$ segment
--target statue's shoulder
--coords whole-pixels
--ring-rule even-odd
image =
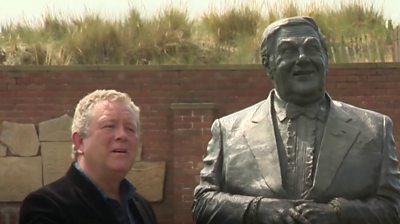
[[[222,117],[220,118],[226,120],[235,119],[242,119],[248,117],[250,117],[251,118],[256,111],[257,111],[266,104],[266,100],[263,100],[257,103],[232,113]]]
[[[267,99],[247,107],[235,112],[219,118],[220,121],[223,126],[239,126],[242,124],[250,122],[256,113],[265,113],[268,109],[268,104],[269,100]]]
[[[373,110],[360,107],[343,102],[335,100],[332,100],[332,104],[336,109],[336,111],[342,111],[352,118],[355,119],[359,119],[364,120],[368,118],[369,119],[380,120],[388,116],[386,115],[381,113]]]

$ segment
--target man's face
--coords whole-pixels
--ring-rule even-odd
[[[90,174],[93,173],[96,175],[108,175],[121,174],[123,177],[131,168],[135,159],[138,141],[136,133],[136,130],[133,119],[133,113],[128,107],[121,103],[104,101],[99,103],[94,106],[92,116],[89,122],[88,135],[87,137],[78,139],[78,144],[74,144],[78,147],[78,152],[80,155],[78,160],[81,167]]]
[[[275,63],[275,70],[272,75],[274,86],[279,95],[283,100],[300,105],[306,105],[314,102],[322,98],[325,92],[325,86],[327,62],[322,46],[316,31],[307,25],[301,25],[299,26],[285,26],[280,29],[277,34],[276,41],[275,58],[273,63]]]

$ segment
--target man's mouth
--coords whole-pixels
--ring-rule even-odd
[[[112,150],[113,153],[117,153],[126,154],[128,151],[125,149],[116,149]]]

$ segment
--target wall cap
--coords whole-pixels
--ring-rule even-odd
[[[170,109],[175,110],[194,110],[199,109],[197,110],[205,109],[209,109],[211,110],[216,109],[216,104],[214,103],[173,103],[170,105]]]
[[[136,71],[181,71],[204,70],[262,70],[263,68],[261,64],[221,64],[217,65],[75,65],[59,66],[37,65],[17,65],[9,66],[11,65],[0,66],[0,72],[40,72],[39,75],[43,72],[66,72],[70,71],[87,72],[96,72],[119,71],[123,72]],[[330,63],[330,68],[392,68],[400,68],[400,63],[344,63],[338,64]]]

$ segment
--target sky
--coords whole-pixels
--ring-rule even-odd
[[[6,25],[10,23],[23,22],[27,22],[34,23],[40,21],[44,15],[52,14],[68,18],[71,17],[83,16],[89,12],[103,16],[104,18],[113,19],[124,18],[132,7],[136,8],[144,16],[152,16],[156,14],[166,7],[174,6],[188,10],[189,16],[195,18],[212,9],[223,9],[229,6],[239,5],[243,2],[267,2],[272,5],[281,2],[289,2],[285,0],[196,0],[0,0],[0,26]],[[372,6],[378,10],[382,10],[383,16],[387,19],[392,19],[395,24],[400,24],[400,0],[357,0]],[[355,0],[322,0],[324,4],[332,6],[337,6],[340,2],[353,1]],[[297,0],[298,5],[307,5],[314,2],[320,2],[321,0]]]

